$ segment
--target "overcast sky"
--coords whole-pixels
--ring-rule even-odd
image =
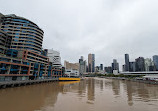
[[[130,60],[132,61],[139,56],[148,57],[152,58],[153,55],[158,55],[158,0],[0,0],[0,12],[5,15],[10,14],[14,14],[27,18],[35,23],[44,30],[44,35],[43,48],[52,48],[61,52],[62,62],[65,60],[72,62],[77,62],[81,55],[87,60],[88,53],[94,53],[96,57],[96,65],[102,63],[106,66],[110,65],[113,59],[117,59],[121,66],[124,62],[124,54],[127,53],[130,55]]]

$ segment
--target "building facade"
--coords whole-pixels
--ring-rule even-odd
[[[100,64],[100,69],[102,72],[103,68],[103,64]]]
[[[49,59],[46,54],[47,53],[46,51],[42,49],[43,34],[44,32],[34,23],[22,17],[17,16],[13,14],[9,15],[4,15],[0,14],[0,81],[15,80],[21,80],[36,79],[40,79],[54,77],[61,77],[62,75],[62,69],[60,68],[55,68],[53,67],[53,63],[49,61]]]
[[[0,31],[0,52],[1,54],[5,54],[8,48],[9,49],[11,46],[11,40],[12,40],[11,36],[10,36],[5,32],[1,30]]]
[[[153,61],[156,68],[156,71],[158,71],[158,55],[154,55],[153,57]]]
[[[50,62],[52,62],[53,66],[54,67],[61,68],[62,67],[61,62],[60,52],[56,51],[52,49],[48,49],[47,51],[48,53],[47,54]]]
[[[104,67],[104,69],[105,73],[112,74],[112,67],[110,66],[106,67]]]
[[[129,54],[125,54],[125,71],[129,71]]]
[[[136,66],[135,62],[129,62],[129,72],[135,72],[136,70]]]
[[[80,76],[79,71],[79,63],[71,63],[67,61],[64,61],[65,72],[65,76],[72,77],[79,77]]]
[[[112,68],[113,71],[116,70],[119,72],[119,64],[116,59],[113,59]]]
[[[85,72],[86,74],[86,67],[87,69],[86,64],[86,60],[83,59],[83,56],[81,56],[81,58],[79,60],[79,73],[81,77]]]
[[[6,32],[8,35],[12,37],[11,46],[10,48],[13,49],[17,50],[21,50],[25,49],[30,50],[35,52],[40,53],[42,48],[43,36],[44,33],[42,29],[39,28],[36,24],[29,20],[25,18],[14,15],[16,14],[11,14],[9,15],[1,15],[1,23],[0,27],[2,31]]]
[[[140,58],[135,59],[135,65],[136,63],[135,67],[136,65],[136,69],[137,73],[139,71],[145,71],[145,62],[143,57],[138,57]]]
[[[93,54],[88,54],[88,72],[93,73],[95,72],[95,55]]]

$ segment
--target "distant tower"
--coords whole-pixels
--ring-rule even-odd
[[[129,71],[129,54],[125,54],[125,71]]]
[[[83,57],[82,55],[81,58],[79,60],[79,67],[80,65],[79,70],[80,76],[82,76],[85,72],[86,74],[86,62]]]
[[[113,59],[112,68],[112,70],[118,70],[119,73],[119,64],[116,59]]]
[[[153,57],[153,61],[156,68],[156,71],[158,71],[158,55],[154,55]]]
[[[95,55],[93,54],[88,54],[88,72],[95,72]]]
[[[100,64],[100,70],[103,70],[103,64]]]
[[[136,59],[135,60],[136,71],[145,71],[145,61],[143,57],[140,57]]]

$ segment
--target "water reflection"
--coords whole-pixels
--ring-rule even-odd
[[[0,107],[2,111],[64,111],[71,111],[69,110],[78,111],[84,110],[87,111],[97,111],[95,110],[104,111],[114,111],[118,110],[125,111],[131,111],[135,110],[140,111],[147,111],[149,110],[156,111],[158,110],[157,106],[158,102],[158,87],[157,85],[153,85],[135,82],[119,80],[113,80],[101,78],[88,78],[79,82],[58,82],[41,84],[21,87],[14,88],[2,89],[0,91]]]

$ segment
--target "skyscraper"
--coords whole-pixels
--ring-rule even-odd
[[[140,57],[136,59],[135,60],[136,71],[145,71],[145,61],[143,57]]]
[[[95,55],[93,54],[88,54],[88,72],[95,72]]]
[[[125,71],[129,71],[129,54],[125,54]]]
[[[103,70],[103,64],[100,64],[100,70]]]
[[[81,56],[81,58],[79,60],[79,73],[81,77],[84,73],[86,73],[86,60],[85,62],[83,56]]]
[[[129,62],[129,71],[131,72],[135,72],[136,70],[135,62]]]
[[[112,70],[118,70],[119,73],[119,64],[116,59],[113,59],[112,68]]]
[[[153,61],[156,68],[156,71],[158,71],[158,55],[154,55],[153,57]]]

